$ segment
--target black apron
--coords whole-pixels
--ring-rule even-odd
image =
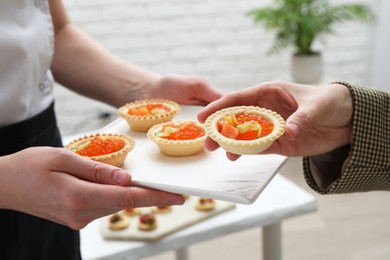
[[[8,210],[0,209],[0,259],[9,260],[26,260],[30,259],[45,260],[55,260],[62,259],[66,260],[81,259],[80,250],[80,243],[79,232],[62,225],[40,218],[19,212]],[[54,108],[54,103],[50,107],[38,115],[25,121],[0,128],[0,156],[14,153],[26,148],[34,146],[45,146],[62,147],[61,137],[57,126]]]

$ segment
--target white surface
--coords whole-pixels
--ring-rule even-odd
[[[204,197],[244,204],[249,204],[253,203],[285,162],[287,158],[283,156],[275,155],[248,155],[242,156],[239,160],[232,162],[227,159],[224,151],[220,149],[214,152],[210,152],[204,151],[196,155],[187,157],[173,157],[162,154],[156,144],[147,138],[145,133],[133,132],[124,119],[117,119],[110,124],[103,128],[100,132],[125,134],[134,138],[136,142],[135,148],[131,151],[127,157],[123,167],[131,173],[134,184],[147,187],[154,188],[175,193]],[[196,120],[196,116],[202,107],[192,106],[181,106],[182,110],[173,120]]]
[[[251,205],[237,205],[234,209],[194,225],[165,237],[153,243],[137,241],[105,241],[99,232],[100,220],[96,220],[81,231],[81,252],[84,260],[101,259],[137,259],[167,251],[180,249],[189,245],[228,234],[259,226],[269,226],[291,217],[301,215],[315,210],[316,206],[314,197],[299,187],[282,177],[277,175],[265,189],[261,196]]]

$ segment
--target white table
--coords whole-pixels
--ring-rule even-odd
[[[283,220],[296,216],[312,212],[316,210],[316,205],[315,198],[310,194],[281,176],[276,175],[253,205],[244,205],[238,204],[236,208],[232,210],[172,234],[158,241],[151,243],[147,242],[129,241],[108,241],[104,240],[99,231],[99,219],[93,222],[81,231],[81,249],[82,255],[84,260],[97,259],[136,259],[157,254],[168,251],[175,250],[177,258],[181,260],[189,259],[187,249],[190,245],[210,239],[256,227],[263,227],[263,260],[282,260],[282,245],[281,241],[282,235],[281,224]]]

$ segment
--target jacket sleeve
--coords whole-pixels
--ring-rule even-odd
[[[390,93],[380,90],[350,84],[343,82],[336,82],[346,86],[350,89],[353,101],[352,137],[351,144],[337,149],[329,153],[317,156],[303,157],[303,166],[305,178],[309,186],[320,194],[328,194],[361,192],[379,190],[390,190]]]

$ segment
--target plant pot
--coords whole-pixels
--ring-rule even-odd
[[[320,82],[323,68],[322,59],[321,53],[315,53],[311,54],[294,54],[292,58],[291,69],[292,75],[294,82],[304,84],[316,84]]]

